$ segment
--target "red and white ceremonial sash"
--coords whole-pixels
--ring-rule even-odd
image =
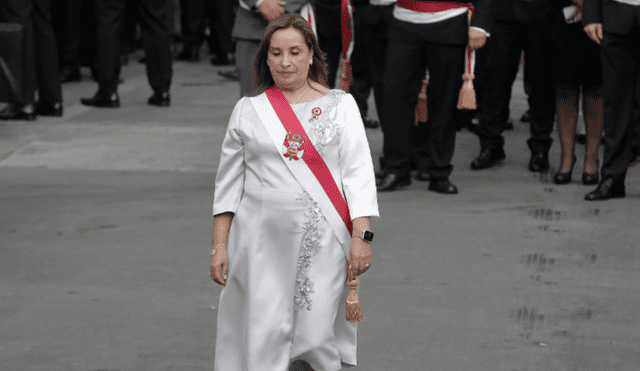
[[[352,224],[348,206],[328,167],[308,137],[305,131],[290,105],[279,88],[274,85],[264,93],[250,99],[264,126],[269,133],[276,148],[286,165],[297,180],[318,205],[342,245],[348,260],[350,256],[350,246],[352,230]],[[288,135],[292,137],[297,134],[304,138],[304,152],[299,160],[291,160],[283,155],[283,144]]]
[[[398,7],[419,12],[433,13],[452,9],[467,8],[470,10],[469,19],[472,17],[474,9],[472,5],[448,2],[426,1],[404,0],[398,0],[396,3]],[[467,55],[465,59],[465,73],[473,74],[475,65],[475,50],[470,50],[472,49],[467,45]]]
[[[352,9],[349,4],[348,0],[341,0],[341,30],[342,36],[343,58],[349,59],[351,54],[353,50],[353,30]]]

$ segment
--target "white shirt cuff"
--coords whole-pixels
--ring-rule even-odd
[[[264,0],[258,0],[255,5],[255,8],[258,9],[261,4]]]
[[[474,29],[482,32],[488,37],[490,37],[490,33],[489,33],[483,29],[482,28],[474,27],[469,27],[470,29]],[[261,1],[265,1],[263,0],[258,0]]]

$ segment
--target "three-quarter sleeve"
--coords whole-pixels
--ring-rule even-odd
[[[379,216],[374,170],[370,149],[366,135],[364,125],[357,105],[354,99],[350,94],[346,94],[342,99],[339,119],[345,120],[342,124],[339,146],[340,169],[343,189],[352,219],[369,216]]]
[[[220,160],[215,182],[213,209],[213,216],[226,212],[231,212],[235,214],[237,210],[244,191],[245,170],[244,145],[239,129],[243,104],[246,98],[242,98],[236,105],[231,115],[225,137],[222,146]]]

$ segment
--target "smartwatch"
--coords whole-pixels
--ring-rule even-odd
[[[353,230],[353,232],[352,236],[355,237],[359,237],[363,239],[369,243],[373,240],[374,233],[372,231],[368,230],[361,231],[359,230]]]

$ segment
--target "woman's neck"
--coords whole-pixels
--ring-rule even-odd
[[[303,83],[294,88],[283,88],[281,89],[286,98],[290,104],[297,103],[303,101],[308,91],[312,89],[308,81],[304,81]]]

